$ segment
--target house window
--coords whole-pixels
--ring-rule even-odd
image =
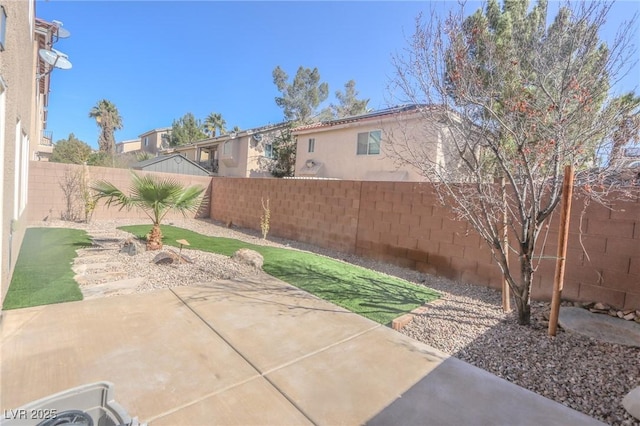
[[[144,145],[145,147],[148,146],[148,137],[144,137]]]
[[[308,142],[308,151],[309,153],[313,153],[315,149],[315,140],[314,138],[310,138]]]
[[[273,147],[271,143],[267,143],[266,145],[265,143],[264,156],[267,158],[272,159],[273,157]]]
[[[5,49],[6,26],[6,21],[7,17],[6,12],[3,6],[0,6],[0,51],[4,51]]]
[[[375,131],[358,133],[357,140],[357,155],[376,155],[380,153],[381,130],[377,130]]]

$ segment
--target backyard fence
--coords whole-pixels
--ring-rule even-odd
[[[269,200],[271,213],[269,234],[363,256],[474,284],[501,288],[501,275],[486,245],[466,222],[454,220],[449,210],[440,205],[430,183],[290,179],[216,178],[146,172],[138,172],[163,177],[171,177],[186,185],[200,185],[206,187],[207,201],[195,217],[209,217],[225,224],[260,230],[260,218],[263,213],[262,200]],[[604,302],[621,309],[640,309],[640,200],[636,199],[614,205],[613,210],[593,203],[583,212],[581,199],[577,198],[574,202],[569,236],[563,297],[570,300]],[[124,189],[130,186],[130,170],[42,162],[30,162],[28,220],[32,223],[48,218],[59,219],[69,211],[64,185],[73,174],[88,173],[88,181],[104,179]],[[540,239],[545,245],[532,288],[532,298],[547,299],[551,296],[557,246],[557,220],[552,222]],[[93,213],[93,220],[128,218],[147,218],[141,211],[108,209],[100,202]],[[180,213],[170,213],[169,218],[182,217]]]

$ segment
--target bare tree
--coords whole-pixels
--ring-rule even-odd
[[[635,49],[630,39],[635,18],[621,27],[614,42],[608,45],[598,38],[611,6],[602,2],[564,3],[551,24],[547,25],[547,1],[541,0],[531,9],[526,1],[505,1],[501,9],[496,0],[490,0],[484,8],[466,16],[463,3],[443,20],[434,11],[426,21],[419,16],[407,49],[394,57],[395,73],[391,86],[392,95],[396,101],[424,105],[420,109],[425,119],[436,120],[444,124],[442,155],[435,155],[422,145],[395,137],[388,151],[399,163],[412,165],[433,182],[441,201],[455,212],[458,218],[467,220],[487,243],[514,295],[520,324],[529,324],[531,285],[541,249],[539,238],[541,231],[561,200],[564,165],[575,165],[577,186],[592,197],[599,198],[617,185],[600,163],[603,141],[610,140],[626,109],[633,106],[632,102],[610,102],[609,90],[633,65],[629,60]],[[508,263],[510,252],[519,261]],[[502,235],[505,225],[509,233],[508,240]]]

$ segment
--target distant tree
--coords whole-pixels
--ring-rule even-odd
[[[90,146],[84,142],[76,138],[72,132],[67,139],[62,139],[57,141],[54,147],[50,160],[52,162],[79,164],[85,163],[89,158],[92,152],[92,150]]]
[[[87,164],[92,166],[109,167],[113,167],[113,156],[104,152],[99,151],[97,152],[92,152],[87,161]]]
[[[97,125],[100,129],[100,133],[98,139],[99,151],[105,152],[111,155],[115,153],[115,141],[114,132],[117,130],[122,129],[122,119],[115,105],[108,100],[102,99],[90,110],[89,117],[95,119]]]
[[[296,142],[294,136],[292,135],[292,131],[295,126],[294,122],[289,122],[288,125],[280,130],[278,135],[273,138],[272,145],[272,161],[269,168],[272,176],[280,178],[294,176],[296,156]]]
[[[173,121],[170,139],[170,146],[179,146],[195,142],[199,140],[206,139],[207,135],[204,130],[204,127],[200,120],[196,119],[194,115],[189,112],[179,119]]]
[[[613,168],[622,165],[622,159],[624,148],[631,143],[636,144],[640,142],[640,97],[632,93],[628,93],[613,100],[612,103],[613,108],[619,115],[616,126],[611,136],[611,151],[609,155],[609,163]]]
[[[204,124],[204,130],[208,133],[210,137],[215,137],[216,134],[221,135],[226,133],[226,122],[223,118],[221,114],[212,112],[206,117]]]
[[[359,92],[355,88],[356,83],[355,80],[350,80],[344,85],[345,89],[344,92],[338,91],[335,92],[335,96],[338,101],[338,105],[332,104],[321,112],[321,119],[325,120],[343,118],[363,114],[369,111],[367,107],[369,99],[358,99]]]
[[[283,96],[275,98],[276,104],[283,109],[286,121],[292,121],[301,124],[310,122],[315,114],[316,109],[320,103],[327,99],[328,95],[328,84],[325,82],[321,83],[318,68],[311,69],[300,66],[292,83],[288,83],[289,76],[277,65],[272,74],[274,83]]]

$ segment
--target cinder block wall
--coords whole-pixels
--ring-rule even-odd
[[[360,255],[475,284],[497,288],[501,287],[501,275],[486,245],[467,223],[455,220],[447,209],[440,205],[430,184],[426,183],[213,178],[212,189],[211,218],[258,230],[260,229],[261,197],[271,200],[271,234]],[[583,202],[576,198],[572,213],[563,297],[570,300],[605,302],[619,308],[640,308],[640,201],[636,199],[614,205],[612,209],[592,204],[582,213]],[[532,296],[537,299],[549,299],[551,294],[557,246],[557,214],[540,239],[544,247],[543,257],[537,261],[538,270],[532,288]]]
[[[62,213],[66,211],[66,204],[64,192],[61,186],[65,179],[65,175],[82,172],[84,166],[49,162],[30,162],[29,182],[28,221],[32,223],[46,219],[60,219]],[[162,178],[169,178],[174,179],[188,186],[199,185],[206,188],[205,192],[207,198],[197,214],[187,213],[187,217],[209,217],[209,209],[211,178],[207,177],[151,172],[135,172],[141,175],[149,174]],[[131,186],[131,171],[127,169],[122,169],[87,166],[88,181],[105,180],[126,191]],[[142,211],[135,209],[129,211],[113,206],[109,208],[105,206],[104,201],[100,201],[93,214],[92,220],[128,218],[149,219]],[[179,212],[170,212],[166,218],[175,218],[184,217]]]
[[[359,201],[362,182],[346,181],[292,180],[246,178],[212,178],[211,218],[243,227],[260,230],[260,219],[263,212],[261,200],[269,200],[271,213],[270,234],[342,251],[354,252],[358,223]]]

